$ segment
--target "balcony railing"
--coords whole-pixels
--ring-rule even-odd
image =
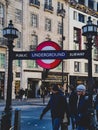
[[[39,8],[40,6],[40,2],[37,0],[30,0],[29,4]]]
[[[51,12],[52,13],[54,9],[53,8],[51,5],[45,4],[44,6],[44,10],[47,11]]]

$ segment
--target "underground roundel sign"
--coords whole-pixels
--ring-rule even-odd
[[[56,67],[60,64],[61,60],[59,59],[37,59],[36,61],[39,66],[46,69],[52,69]],[[46,51],[46,52],[50,50],[61,50],[60,46],[56,43],[52,41],[45,41],[41,43],[37,46],[36,51]]]

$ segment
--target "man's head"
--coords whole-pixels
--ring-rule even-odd
[[[82,84],[81,84],[77,86],[76,90],[78,95],[84,95],[86,91],[86,87]]]
[[[57,84],[54,84],[52,88],[52,91],[53,93],[57,93],[59,90],[59,88]]]

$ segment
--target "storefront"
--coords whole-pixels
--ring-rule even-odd
[[[69,76],[70,85],[71,84],[75,86],[75,87],[80,84],[83,84],[87,86],[88,78],[87,76]],[[98,77],[93,77],[93,88],[97,88],[98,90]]]
[[[40,79],[36,78],[27,78],[27,98],[34,98],[39,97],[39,89],[40,91],[40,95],[41,97],[42,89],[41,91],[43,85],[44,87],[43,91],[44,90],[45,90],[47,94],[48,90],[48,88],[51,87],[52,84],[62,84],[62,73],[60,72],[50,72],[52,71],[48,72],[48,73],[47,77],[43,79],[41,75],[41,78]],[[63,76],[64,82],[67,86],[68,82],[68,73],[64,73]],[[40,86],[39,83],[39,82],[41,82]]]

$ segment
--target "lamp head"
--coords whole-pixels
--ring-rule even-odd
[[[4,28],[3,31],[3,36],[8,39],[13,40],[16,38],[18,38],[19,31],[17,30],[19,29],[14,28],[13,23],[12,25],[12,20],[10,20],[9,23],[8,27]]]

